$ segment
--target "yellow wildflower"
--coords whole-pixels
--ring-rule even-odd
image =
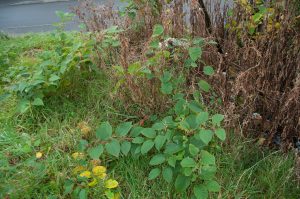
[[[88,182],[88,186],[92,187],[96,185],[97,185],[98,182],[97,179],[94,178],[89,184]]]
[[[81,173],[80,176],[81,177],[91,178],[91,172],[89,171],[85,171]]]
[[[107,175],[106,173],[102,173],[96,176],[100,179],[104,179]]]
[[[105,173],[107,169],[105,168],[107,167],[101,166],[95,166],[92,170],[93,173],[95,173],[93,174],[97,176],[98,175]]]
[[[40,159],[43,155],[41,152],[37,152],[36,154],[36,158]]]
[[[75,159],[81,159],[85,156],[84,155],[83,153],[76,152],[72,154],[72,157]]]
[[[112,189],[118,187],[118,182],[116,180],[110,179],[105,182],[105,187],[109,189]]]
[[[73,173],[76,174],[79,172],[80,172],[86,169],[86,167],[82,166],[77,166],[73,169]]]
[[[113,199],[120,199],[120,193],[115,193]]]

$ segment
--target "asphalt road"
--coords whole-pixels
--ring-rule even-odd
[[[0,31],[2,31],[15,34],[33,32],[37,32],[50,31],[55,29],[52,24],[59,21],[59,18],[56,16],[55,11],[59,11],[70,12],[72,7],[78,4],[78,0],[0,0]],[[70,22],[66,27],[67,30],[71,30],[78,29],[78,24],[75,19],[74,21]],[[101,3],[105,3],[105,0],[97,0]]]

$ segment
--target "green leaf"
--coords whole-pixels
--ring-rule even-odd
[[[194,157],[199,153],[199,149],[195,146],[193,144],[189,144],[189,150],[190,154]]]
[[[182,167],[190,167],[194,168],[196,165],[196,163],[194,159],[189,157],[187,157],[183,159],[180,164],[181,164]]]
[[[164,29],[162,25],[158,24],[157,23],[154,27],[153,31],[153,35],[151,36],[155,37],[161,35],[164,31]]]
[[[218,138],[223,141],[226,139],[226,133],[224,129],[223,128],[219,128],[215,130],[215,133]]]
[[[142,137],[137,137],[133,139],[132,142],[132,143],[136,144],[140,144],[144,142],[144,138]]]
[[[213,136],[213,132],[210,130],[201,129],[199,133],[198,132],[197,137],[207,145],[211,141]]]
[[[198,102],[194,101],[190,101],[192,102],[189,102],[189,106],[190,110],[194,112],[195,113],[201,113],[199,112],[203,111]]]
[[[144,142],[141,147],[141,153],[144,154],[145,154],[151,150],[154,145],[154,142],[152,140],[148,140]]]
[[[179,174],[176,179],[175,182],[175,190],[178,192],[183,192],[189,187],[191,180],[191,178],[189,177],[187,177],[181,174]]]
[[[174,143],[168,143],[166,146],[164,153],[171,155],[178,152],[182,150],[182,147]]]
[[[151,170],[148,177],[149,180],[152,180],[156,178],[160,175],[161,171],[159,168],[155,168]]]
[[[17,107],[17,111],[23,114],[24,113],[30,108],[30,101],[25,99],[23,99],[18,103]]]
[[[201,152],[201,163],[204,165],[215,165],[215,159],[214,155],[213,155],[207,151],[203,150]]]
[[[206,180],[211,180],[215,178],[216,168],[216,166],[204,165],[201,168],[200,175],[201,179]]]
[[[115,140],[112,140],[109,144],[108,142],[105,146],[107,152],[111,155],[116,156],[114,157],[119,157],[120,149],[120,145],[119,141],[114,139]]]
[[[56,81],[60,79],[60,77],[54,74],[52,74],[49,79],[50,82],[52,82]]]
[[[126,157],[129,152],[131,148],[131,143],[127,141],[124,141],[121,145],[121,151]]]
[[[88,141],[82,139],[82,140],[79,141],[78,148],[79,151],[84,151],[88,145]]]
[[[166,136],[160,135],[158,135],[155,139],[154,141],[156,149],[159,151],[163,146],[166,141]]]
[[[195,186],[193,190],[194,192],[195,197],[198,199],[207,199],[208,197],[208,192],[207,188],[203,185],[198,185],[196,186]]]
[[[168,71],[164,71],[164,73],[162,77],[161,78],[161,82],[167,82],[171,80],[172,76],[172,74]]]
[[[87,190],[85,189],[81,189],[79,193],[79,199],[87,199],[88,193],[87,195]]]
[[[209,75],[207,76],[212,76],[214,73],[214,71],[213,67],[209,66],[205,66],[203,70],[204,74]]]
[[[168,164],[174,168],[175,168],[177,159],[175,156],[170,156],[168,159]]]
[[[202,56],[202,49],[199,47],[192,47],[188,50],[189,52],[189,54],[190,58],[194,61],[198,61],[196,60]]]
[[[154,124],[153,123],[152,128],[155,130],[159,130],[157,131],[162,130],[166,127],[165,126],[162,122],[158,122]]]
[[[151,158],[151,159],[149,164],[153,166],[154,165],[159,165],[165,162],[166,159],[164,155],[163,154],[159,154],[154,156]]]
[[[137,127],[133,127],[130,133],[131,138],[132,137],[136,137],[139,136],[144,128],[139,126]]]
[[[213,125],[221,126],[220,125],[221,121],[224,119],[224,115],[220,114],[216,114],[212,116],[212,121]]]
[[[109,122],[103,122],[96,131],[96,137],[101,140],[107,140],[111,137],[112,133],[112,127]]]
[[[116,131],[116,135],[120,136],[124,136],[128,134],[128,133],[132,127],[132,125],[133,127],[132,122],[126,122],[119,124],[117,127],[115,133]]]
[[[40,98],[35,98],[33,102],[32,101],[32,105],[37,106],[44,106],[43,100]]]
[[[200,89],[201,89],[206,92],[209,92],[211,88],[210,84],[208,82],[204,80],[200,80],[198,86],[199,84]]]
[[[89,156],[93,159],[99,159],[99,158],[103,152],[104,149],[102,145],[99,145],[96,147],[88,149],[88,151],[87,151]]]
[[[172,181],[173,175],[173,171],[171,167],[165,167],[162,172],[163,176],[163,178],[166,182],[171,183]]]
[[[154,129],[150,128],[144,128],[141,133],[146,137],[149,138],[154,138],[156,135],[156,133]]]
[[[208,112],[201,112],[197,115],[197,119],[200,124],[202,124],[206,122],[207,120],[208,122],[209,114]]]
[[[64,195],[68,194],[72,192],[74,186],[74,182],[71,180],[66,180],[64,184]]]
[[[164,94],[171,94],[173,90],[173,87],[171,82],[162,82],[161,87],[161,92]]]
[[[218,192],[222,189],[221,188],[217,181],[211,180],[213,181],[210,181],[206,183],[206,188],[207,186],[208,191],[213,192]]]

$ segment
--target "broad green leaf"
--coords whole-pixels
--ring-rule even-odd
[[[209,66],[205,66],[203,70],[204,74],[208,75],[209,76],[213,75],[214,74],[214,70],[213,67]]]
[[[160,150],[163,146],[166,141],[166,137],[167,136],[159,135],[155,138],[154,142],[155,144],[155,148],[158,150]]]
[[[74,186],[74,182],[71,180],[66,180],[64,184],[64,195],[68,194],[72,192]]]
[[[183,192],[189,187],[191,180],[191,178],[189,177],[187,177],[183,175],[179,174],[176,179],[175,182],[175,190],[178,192]]]
[[[154,145],[154,142],[152,140],[148,140],[144,142],[141,147],[141,153],[144,154],[145,154],[151,150]]]
[[[56,81],[60,79],[60,77],[54,74],[52,74],[49,79],[50,82],[52,82]]]
[[[220,125],[221,121],[224,119],[224,115],[220,114],[216,114],[212,116],[212,121],[213,125],[221,126]]]
[[[156,133],[154,129],[150,128],[144,128],[141,132],[145,137],[150,138],[154,138],[156,135]]]
[[[207,112],[201,112],[197,115],[197,119],[200,124],[202,124],[206,122],[207,120],[208,122],[209,117],[209,113]]]
[[[192,47],[188,49],[190,58],[194,61],[197,61],[198,58],[201,58],[202,54],[202,49],[199,47]]]
[[[182,167],[190,167],[194,168],[196,165],[196,163],[194,159],[189,157],[187,157],[183,159],[180,163]]]
[[[193,190],[194,192],[195,197],[198,199],[207,199],[208,197],[208,191],[206,187],[206,185],[205,187],[202,183],[202,185],[196,185]]]
[[[162,25],[158,24],[157,23],[154,27],[153,31],[153,35],[151,36],[155,37],[161,35],[164,31],[164,29]]]
[[[87,141],[82,139],[82,140],[79,141],[78,148],[79,151],[84,151],[88,145],[88,142]]]
[[[213,136],[213,132],[210,130],[206,130],[202,129],[197,135],[197,137],[207,145],[211,141]]]
[[[153,123],[152,128],[155,130],[159,130],[157,131],[162,130],[166,127],[165,126],[162,122],[158,122],[154,124]]]
[[[182,147],[181,146],[174,143],[168,143],[165,148],[164,154],[165,153],[171,155],[178,152],[182,150]]]
[[[206,150],[202,150],[201,153],[201,163],[204,165],[215,165],[215,159],[214,155],[213,155],[207,151]]]
[[[172,181],[173,175],[173,171],[171,167],[165,167],[162,172],[164,180],[169,183],[173,182]]]
[[[105,145],[105,148],[107,152],[111,155],[116,156],[114,157],[119,157],[120,151],[120,147],[121,149],[119,141],[114,139],[115,140],[113,140]]]
[[[204,165],[202,167],[201,165],[200,177],[201,179],[206,180],[213,180],[215,178],[216,170],[216,166]]]
[[[206,92],[209,92],[211,88],[210,84],[208,82],[204,80],[200,80],[198,86],[199,84],[200,89],[201,89]]]
[[[206,184],[206,186],[208,190],[208,191],[213,192],[218,192],[222,189],[221,188],[217,181],[212,180],[213,181],[208,181]]]
[[[162,77],[160,78],[161,80],[161,82],[167,82],[171,80],[172,76],[172,74],[168,71],[164,71],[164,73]]]
[[[101,140],[107,140],[111,137],[112,133],[112,127],[109,122],[103,122],[96,131],[96,137]]]
[[[44,106],[43,100],[40,98],[35,98],[33,102],[32,101],[32,105],[37,106]]]
[[[152,180],[156,178],[160,175],[161,171],[159,168],[155,168],[151,170],[148,177],[149,180]]]
[[[137,127],[133,127],[130,133],[131,138],[132,137],[136,137],[139,136],[144,128],[139,126]]]
[[[168,164],[174,168],[175,168],[177,159],[175,156],[170,156],[168,159]]]
[[[104,149],[102,145],[97,145],[99,146],[88,149],[88,151],[87,151],[89,156],[93,159],[99,159],[99,158],[103,152]]]
[[[152,159],[151,159],[149,164],[153,166],[154,165],[159,165],[165,162],[166,159],[164,155],[163,154],[160,154],[153,156]]]
[[[201,113],[199,112],[203,111],[198,102],[193,100],[194,101],[189,102],[189,106],[190,110],[194,112],[195,113]]]
[[[140,144],[144,142],[144,138],[142,137],[137,137],[133,139],[132,142],[132,143],[136,144]]]
[[[215,133],[218,138],[223,141],[226,139],[226,133],[224,129],[223,128],[219,128],[215,130]]]
[[[87,199],[88,193],[87,195],[87,190],[85,189],[81,189],[79,193],[79,199]]]
[[[132,122],[126,122],[119,124],[116,129],[116,134],[119,136],[123,136],[127,135],[130,130],[132,127]]]
[[[161,92],[164,94],[171,94],[173,90],[173,87],[171,82],[162,82],[161,87]]]
[[[193,172],[193,168],[189,167],[185,167],[183,170],[183,174],[186,176],[191,176]]]
[[[121,151],[126,157],[129,152],[131,148],[131,143],[127,141],[123,141],[125,142],[122,142],[121,147]]]
[[[189,144],[189,151],[190,153],[194,158],[197,154],[198,156],[199,150],[196,146],[192,145],[194,144]]]
[[[24,113],[30,108],[30,101],[28,100],[23,99],[18,103],[17,107],[17,111],[23,114]]]

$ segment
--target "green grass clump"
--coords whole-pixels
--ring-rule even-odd
[[[123,110],[121,103],[111,100],[110,93],[113,87],[108,77],[99,70],[85,75],[74,73],[74,81],[67,90],[60,90],[46,99],[45,106],[35,108],[25,114],[19,115],[15,113],[16,99],[12,97],[6,101],[0,101],[0,199],[9,196],[13,198],[66,198],[63,187],[65,180],[69,178],[75,165],[72,154],[77,151],[78,144],[81,139],[92,139],[95,135],[95,130],[101,121],[110,120],[113,124],[135,117],[127,115]],[[227,144],[222,147],[222,151],[218,153],[219,170],[217,178],[222,187],[221,193],[213,195],[209,198],[282,198],[291,199],[299,197],[300,192],[296,185],[294,173],[294,160],[292,154],[284,154],[280,152],[262,148],[254,140],[244,139],[232,134],[228,136]],[[151,169],[148,165],[149,160],[145,158],[134,159],[130,158],[122,158],[118,161],[105,157],[101,157],[101,164],[106,165],[111,176],[118,180],[123,198],[140,199],[171,198],[174,190],[160,178],[154,181],[148,181],[148,174]],[[34,51],[48,49],[56,41],[46,34],[35,34],[22,37],[0,40],[1,63],[7,63],[16,66],[20,63],[34,61]],[[87,122],[92,129],[89,135],[83,135],[77,127],[78,123],[83,121]],[[7,62],[7,47],[12,55]],[[42,152],[43,156],[36,159],[36,152]],[[4,93],[3,90],[6,85],[0,85],[0,94]],[[97,199],[97,189],[90,195]],[[187,198],[185,195],[177,195],[172,198]]]

